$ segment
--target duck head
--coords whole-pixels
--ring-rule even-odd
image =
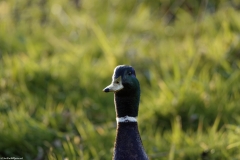
[[[140,97],[140,85],[137,78],[136,77],[135,71],[133,67],[125,65],[120,65],[115,68],[114,71],[112,78],[112,82],[110,85],[103,89],[104,92],[114,92],[114,98],[115,106],[117,117],[121,117],[128,116],[137,117],[138,113],[138,109]]]

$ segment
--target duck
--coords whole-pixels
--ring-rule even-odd
[[[140,97],[140,85],[133,67],[128,65],[118,65],[114,70],[111,84],[104,88],[103,91],[108,93],[109,92],[114,92],[114,101],[116,116],[117,127],[116,131],[116,135],[112,160],[148,160],[148,157],[144,149],[143,145],[138,128],[138,124],[137,120],[139,107]]]

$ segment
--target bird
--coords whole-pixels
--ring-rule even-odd
[[[140,98],[140,85],[133,67],[128,65],[118,65],[114,70],[112,78],[112,83],[102,90],[105,92],[114,92],[114,102],[116,115],[117,127],[116,131],[116,135],[112,160],[148,160],[148,157],[144,149],[138,128],[138,124],[137,120]]]

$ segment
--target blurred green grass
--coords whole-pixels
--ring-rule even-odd
[[[31,1],[27,0],[19,1],[0,1],[0,143],[0,157],[20,157],[39,160],[44,159],[111,159],[116,126],[113,99],[113,95],[102,93],[102,89],[111,82],[111,75],[116,65],[123,64],[130,64],[135,68],[140,82],[142,91],[139,115],[139,127],[145,149],[151,159],[240,159],[240,131],[239,127],[240,119],[240,69],[240,34],[239,8],[240,4],[236,1],[203,1],[199,2],[187,1],[131,1],[124,3],[118,0],[114,1],[62,1],[51,0]]]

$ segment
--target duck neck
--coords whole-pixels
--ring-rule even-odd
[[[123,143],[122,145],[125,146],[126,146],[125,142],[126,142],[128,141],[127,140],[136,141],[133,143],[138,143],[142,145],[141,139],[139,133],[138,127],[138,123],[136,122],[118,122],[117,127],[116,143],[121,146],[121,142]],[[121,140],[125,139],[126,141],[121,141]],[[134,136],[134,140],[133,138]]]
[[[117,128],[117,132],[114,150],[114,156],[113,158],[114,160],[119,159],[148,159],[143,147],[141,139],[138,128],[138,123],[136,122],[119,122]]]
[[[131,92],[125,93],[127,92],[123,93],[120,91],[115,93],[114,96],[114,100],[116,113],[116,117],[118,118],[127,116],[132,117],[136,117],[138,116],[138,112],[140,97],[140,89],[132,93]]]

